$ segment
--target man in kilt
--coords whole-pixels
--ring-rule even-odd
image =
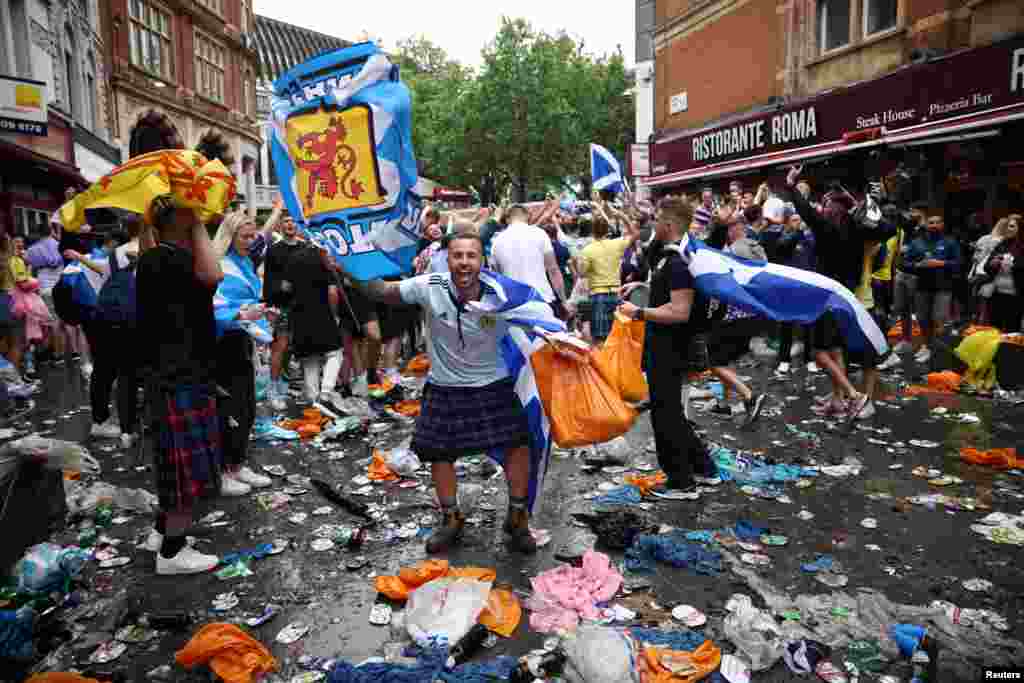
[[[619,293],[625,302],[617,310],[631,319],[646,321],[643,356],[643,367],[649,384],[651,419],[659,465],[667,476],[667,481],[651,493],[655,496],[672,500],[698,500],[697,483],[717,484],[716,469],[691,423],[683,417],[682,386],[688,372],[707,370],[708,356],[706,345],[700,343],[706,322],[708,301],[696,291],[693,277],[681,255],[679,244],[693,218],[692,207],[682,198],[667,198],[660,201],[655,217],[654,238],[646,256],[651,270],[649,307],[641,308],[625,300],[636,287],[649,285],[626,284]]]
[[[529,432],[527,416],[515,392],[514,381],[501,355],[498,344],[509,328],[505,322],[489,316],[466,315],[466,304],[482,299],[487,287],[480,279],[484,247],[480,236],[470,227],[458,226],[448,246],[448,273],[425,274],[396,283],[378,279],[355,283],[370,299],[392,305],[420,305],[426,312],[429,326],[428,349],[431,365],[410,449],[431,466],[433,482],[443,512],[443,524],[427,539],[426,550],[432,554],[444,552],[460,540],[465,520],[458,507],[455,463],[458,458],[499,448],[506,450],[505,472],[509,488],[509,511],[504,529],[510,549],[523,553],[535,553],[537,546],[529,527]]]
[[[155,529],[147,541],[147,548],[157,552],[156,572],[164,575],[189,574],[207,571],[219,564],[216,556],[202,554],[187,546],[185,532],[192,522],[192,507],[201,495],[215,493],[220,490],[221,440],[215,389],[216,338],[213,297],[223,275],[207,229],[192,210],[176,206],[169,194],[155,199],[150,214],[158,245],[145,251],[138,260],[136,282],[140,363],[147,375],[147,399],[156,425],[155,464],[157,490],[160,508]]]

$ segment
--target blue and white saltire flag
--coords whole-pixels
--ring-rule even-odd
[[[541,332],[554,333],[566,332],[565,325],[553,315],[552,309],[534,289],[527,285],[490,271],[482,271],[480,277],[484,292],[481,301],[467,304],[467,312],[472,315],[491,315],[502,319],[513,327],[500,341],[501,354],[515,382],[515,390],[527,414],[530,433],[530,461],[529,504],[531,513],[541,496],[551,451],[551,434],[549,420],[544,411],[529,358],[545,344]],[[487,454],[500,465],[504,463],[505,453],[500,449]]]
[[[591,143],[590,149],[592,184],[593,189],[618,193],[624,192],[624,188],[621,165],[611,152],[603,146]]]
[[[262,282],[257,274],[250,258],[240,256],[232,247],[221,261],[223,277],[214,295],[214,313],[218,338],[228,331],[241,329],[246,331],[260,344],[270,344],[273,338],[268,322],[265,318],[254,321],[238,322],[237,317],[242,306],[261,304]]]
[[[324,247],[356,278],[361,279],[402,274],[401,265],[412,262],[422,228],[420,224],[421,200],[414,190],[419,178],[412,143],[412,104],[408,88],[399,80],[398,69],[374,43],[363,43],[319,55],[283,73],[275,82],[270,115],[271,151],[285,207],[312,242]]]
[[[833,315],[845,340],[847,350],[853,353],[863,353],[870,350],[879,355],[887,353],[889,348],[884,334],[870,314],[850,290],[836,281],[817,273],[767,262],[743,259],[711,248],[700,241],[691,239],[687,236],[679,247],[668,247],[680,253],[694,278],[697,290],[709,298],[716,299],[761,317],[780,322],[811,324],[827,312]]]

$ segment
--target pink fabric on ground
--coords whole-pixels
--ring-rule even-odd
[[[623,580],[622,575],[612,567],[609,556],[593,551],[589,551],[583,556],[582,567],[578,568],[568,565],[563,565],[540,574],[532,579],[533,594],[526,604],[531,611],[530,623],[533,630],[540,632],[575,629],[581,619],[596,620],[601,614],[596,604],[608,601],[618,592]]]

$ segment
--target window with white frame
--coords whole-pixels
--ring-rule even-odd
[[[223,0],[198,0],[199,3],[208,9],[219,15],[223,15]]]
[[[851,0],[818,0],[817,6],[818,12],[818,37],[820,51],[824,53],[848,45],[851,41],[850,31],[851,9]]]
[[[202,96],[219,103],[224,103],[225,61],[225,48],[205,34],[197,29],[195,35],[195,67],[196,91]]]
[[[129,0],[130,54],[132,64],[156,76],[166,79],[171,79],[174,73],[172,43],[172,26],[170,13],[153,3],[146,0]]]
[[[865,37],[894,28],[898,21],[898,0],[862,0],[863,18],[863,32]]]
[[[26,237],[40,233],[45,226],[48,226],[50,216],[48,212],[41,210],[16,206],[14,208],[15,227],[14,234]]]

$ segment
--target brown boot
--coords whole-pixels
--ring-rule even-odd
[[[445,513],[442,526],[437,527],[426,541],[426,553],[431,554],[444,553],[460,541],[466,519],[458,509],[451,509]]]
[[[533,537],[529,527],[530,518],[527,509],[514,508],[509,510],[504,529],[508,535],[507,544],[510,550],[524,554],[535,554],[538,548],[536,541]]]

